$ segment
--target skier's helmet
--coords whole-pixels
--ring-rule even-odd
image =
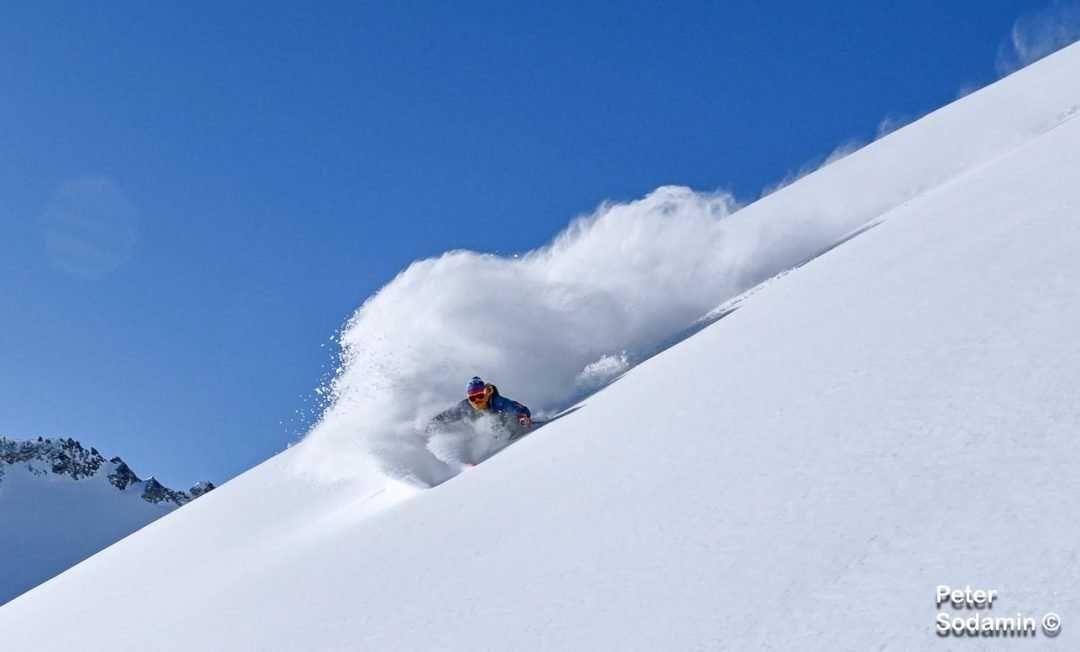
[[[467,396],[470,403],[475,409],[486,409],[493,392],[488,384],[483,381],[480,377],[474,376],[470,381],[467,387]]]

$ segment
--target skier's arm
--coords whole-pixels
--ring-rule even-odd
[[[531,428],[533,424],[529,408],[522,404],[515,401],[511,401],[516,410],[517,419],[520,425],[525,428]]]
[[[528,407],[516,401],[498,395],[495,399],[500,399],[493,406],[497,411],[514,415],[522,426],[527,427],[531,427],[532,423],[531,418],[531,413]]]
[[[458,404],[441,412],[431,419],[426,429],[427,433],[437,430],[441,427],[463,420],[467,415],[462,405]]]

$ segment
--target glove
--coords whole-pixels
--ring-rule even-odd
[[[531,419],[529,415],[523,412],[522,413],[518,413],[517,418],[520,425],[526,428],[531,428],[533,424]]]

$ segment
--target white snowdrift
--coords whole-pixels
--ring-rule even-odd
[[[934,634],[936,585],[997,589],[1002,614],[1058,612],[1066,623],[1056,646],[1075,646],[1080,552],[1078,463],[1080,284],[1080,119],[1080,48],[1072,47],[922,120],[717,223],[746,220],[751,259],[713,267],[753,279],[828,244],[826,223],[838,233],[875,219],[877,226],[746,298],[734,313],[625,374],[567,416],[464,475],[427,491],[411,490],[335,464],[365,459],[348,437],[365,438],[373,390],[401,398],[406,382],[481,373],[497,377],[515,398],[558,406],[568,385],[590,362],[650,343],[681,322],[626,309],[617,278],[690,278],[712,251],[677,249],[615,273],[611,296],[599,281],[567,299],[565,316],[543,301],[535,313],[519,301],[441,305],[438,291],[457,293],[461,279],[542,277],[539,251],[519,263],[458,253],[416,265],[366,305],[344,337],[354,353],[338,382],[340,401],[309,440],[0,609],[4,648],[129,650],[256,649],[970,649],[980,642],[941,640]],[[489,350],[466,336],[503,318],[516,325],[553,318],[525,332],[535,343],[498,330]],[[742,281],[725,281],[712,299],[686,299],[687,321],[723,301]],[[458,393],[457,380],[427,384],[430,402]],[[415,400],[399,406],[379,425],[408,421]],[[529,374],[517,362],[535,345],[545,354]],[[539,369],[559,380],[519,396]],[[657,301],[666,294],[645,285],[640,296]],[[610,295],[615,308],[592,308]],[[430,343],[445,335],[444,355]],[[579,331],[596,328],[612,342]]]
[[[334,402],[311,434],[297,466],[320,478],[352,477],[374,457],[374,466],[433,485],[456,472],[432,456],[421,433],[427,420],[437,411],[462,398],[464,384],[476,373],[495,382],[506,394],[545,414],[565,408],[625,369],[605,365],[605,361],[638,362],[714,307],[825,249],[852,230],[1055,127],[1080,101],[1072,71],[1061,64],[1031,68],[1018,76],[958,102],[801,180],[797,189],[785,189],[735,213],[734,199],[722,193],[696,193],[686,188],[665,187],[634,203],[602,205],[594,214],[577,220],[546,247],[513,258],[459,251],[413,264],[360,308],[342,333],[343,362],[327,393]]]

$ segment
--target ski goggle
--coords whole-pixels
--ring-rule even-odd
[[[467,395],[468,399],[473,407],[480,409],[486,407],[493,393],[489,388],[485,387],[484,388],[471,391]]]

